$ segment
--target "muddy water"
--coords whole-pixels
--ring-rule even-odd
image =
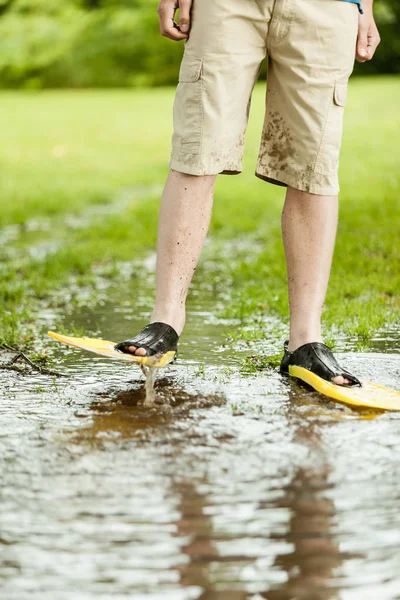
[[[0,518],[0,597],[5,600],[123,599],[170,600],[325,600],[393,600],[400,597],[400,414],[360,413],[326,401],[267,370],[246,377],[239,373],[240,355],[250,349],[227,342],[225,336],[235,325],[215,318],[219,304],[226,301],[226,286],[210,284],[201,272],[190,299],[187,328],[181,342],[179,363],[163,371],[157,385],[157,400],[154,408],[143,408],[143,377],[139,369],[48,343],[57,352],[59,368],[70,375],[67,381],[38,376],[24,378],[13,373],[2,375],[0,450],[1,487]],[[121,290],[104,286],[104,301],[92,308],[85,305],[64,317],[66,329],[76,327],[117,341],[135,332],[146,322],[152,292],[152,257],[145,275],[131,277],[127,264]],[[371,353],[340,355],[343,362],[365,378],[400,389],[399,335],[378,335]],[[276,341],[265,340],[266,351],[276,351]],[[52,313],[42,314],[43,323],[51,327]]]

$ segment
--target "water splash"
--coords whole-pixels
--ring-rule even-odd
[[[158,369],[154,367],[147,367],[144,365],[139,365],[142,371],[146,378],[145,385],[145,391],[146,395],[145,398],[144,405],[148,407],[153,405],[155,401],[155,391],[154,387],[158,372]]]

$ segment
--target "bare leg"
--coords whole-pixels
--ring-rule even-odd
[[[217,176],[193,176],[171,171],[168,176],[161,200],[158,231],[156,282],[156,302],[151,317],[151,323],[159,321],[171,325],[180,336],[185,323],[185,304],[188,291],[208,231],[212,210],[214,185]],[[146,355],[145,349],[130,346],[129,351],[138,355]]]
[[[311,194],[288,187],[282,218],[282,230],[287,266],[290,315],[290,329],[289,350],[292,351],[306,343],[322,341],[321,334],[321,317],[328,284],[337,229],[338,213],[338,196],[323,196]],[[334,383],[341,384],[349,382],[344,377],[338,376],[333,379]]]

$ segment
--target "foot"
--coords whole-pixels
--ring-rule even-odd
[[[336,384],[339,385],[351,385],[352,382],[347,378],[342,375],[338,375],[333,377],[331,381]],[[293,352],[302,345],[304,345],[304,342],[296,344],[292,344],[292,342],[290,339],[289,343],[288,348],[287,348],[289,352]],[[321,339],[318,339],[318,342],[321,342]]]
[[[115,348],[120,351],[133,354],[137,356],[150,356],[156,354],[163,354],[169,351],[173,351],[177,352],[177,343],[179,338],[178,334],[173,327],[165,323],[159,322],[153,322],[142,329],[141,332],[131,339],[126,340],[117,344]]]
[[[282,374],[289,374],[289,365],[302,367],[324,379],[337,385],[346,386],[361,386],[360,381],[350,373],[341,367],[333,355],[331,350],[324,344],[320,342],[316,342],[303,344],[294,350],[290,350],[290,345],[286,342],[284,347],[285,351],[280,370]]]
[[[143,347],[132,344],[133,345],[126,346],[125,352],[128,352],[138,356],[144,356],[148,355],[148,349],[145,347]],[[183,325],[177,327],[174,322],[172,326],[168,321],[168,325],[177,333],[178,337],[181,335],[183,329]],[[167,321],[156,319],[154,320],[152,319],[150,324],[158,323],[163,322],[161,323],[166,323]]]
[[[180,307],[173,307],[166,311],[164,306],[160,308],[156,305],[152,311],[150,324],[161,323],[167,324],[174,329],[178,336],[179,337],[182,333],[185,323],[185,310]],[[147,351],[146,347],[142,347],[132,344],[126,347],[125,352],[128,352],[138,356],[147,356]]]

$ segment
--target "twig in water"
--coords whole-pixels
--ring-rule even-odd
[[[12,347],[5,343],[2,343],[1,346],[3,348],[10,350],[10,351],[18,353],[18,350]]]
[[[9,370],[17,372],[23,375],[24,375],[28,374],[28,370],[16,366],[9,363],[10,364],[0,365],[0,369],[5,370]]]
[[[41,374],[49,375],[57,377],[68,377],[68,375],[42,367],[34,362],[24,353],[17,350],[9,345],[4,343],[2,347],[16,353],[16,354],[10,362],[10,363],[4,365],[0,365],[0,369],[12,370],[24,374],[27,372],[15,366],[15,363],[22,359],[26,363],[33,369],[37,371]]]

